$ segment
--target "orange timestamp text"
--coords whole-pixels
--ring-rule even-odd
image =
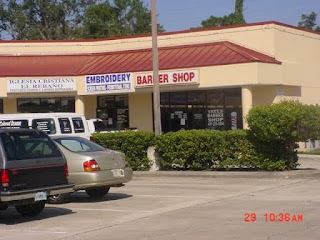
[[[265,213],[261,215],[258,216],[256,213],[245,213],[244,216],[244,222],[248,223],[252,223],[257,221],[259,217],[259,219],[263,219],[263,221],[268,222],[275,223],[273,222],[288,223],[303,222],[304,220],[304,215],[302,214],[281,213],[274,213],[270,212],[272,213]]]

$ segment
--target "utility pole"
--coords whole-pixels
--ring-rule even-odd
[[[154,127],[155,135],[160,135],[161,133],[161,120],[160,101],[159,78],[159,70],[158,49],[157,37],[158,33],[157,19],[156,4],[156,0],[151,0],[151,8],[152,30],[152,40],[153,62],[153,107]]]

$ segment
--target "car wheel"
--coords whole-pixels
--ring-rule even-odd
[[[111,187],[102,187],[104,188],[99,188],[89,189],[85,190],[87,194],[88,194],[90,198],[97,199],[101,199],[109,192],[110,188]]]
[[[70,193],[65,193],[63,194],[58,194],[50,196],[49,197],[47,201],[48,203],[53,204],[60,204],[69,202],[70,197]]]
[[[32,204],[19,205],[15,206],[16,209],[21,215],[26,216],[33,216],[37,215],[41,213],[45,206],[46,201],[38,201],[40,202],[30,203]]]

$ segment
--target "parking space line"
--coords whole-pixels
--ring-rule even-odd
[[[98,208],[100,209],[84,208],[69,208],[70,210],[83,211],[104,211],[119,212],[126,212],[141,213],[151,213],[154,211],[139,211],[129,210],[125,210],[109,209],[104,209]]]
[[[157,198],[180,198],[197,199],[215,199],[215,197],[210,197],[198,196],[200,197],[196,196],[190,196],[180,195],[182,196],[176,195],[139,195],[136,194],[132,196],[135,197],[140,197]]]
[[[13,232],[29,233],[41,233],[56,234],[68,234],[68,232],[52,231],[48,231],[36,230],[22,229],[18,230],[17,228],[14,229],[0,230],[0,232],[11,232],[15,231]]]

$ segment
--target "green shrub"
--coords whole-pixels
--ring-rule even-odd
[[[180,169],[199,170],[213,170],[220,169],[243,168],[253,168],[256,169],[261,165],[257,160],[257,154],[254,149],[252,144],[248,140],[246,130],[226,131],[204,130],[193,130],[187,131],[183,130],[178,132],[172,132],[155,137],[155,143],[156,149],[160,154],[159,162],[162,169],[170,170],[176,168]]]
[[[268,106],[258,106],[251,109],[247,117],[247,121],[250,129],[249,132],[249,139],[260,156],[264,161],[261,162],[260,168],[266,169],[265,162],[267,160],[267,165],[274,166],[274,168],[284,169],[293,169],[298,165],[297,148],[298,147],[297,142],[304,141],[309,139],[314,140],[320,138],[320,110],[319,106],[307,105],[301,103],[297,101],[285,101]]]
[[[94,141],[99,144],[107,148],[115,150],[120,151],[126,154],[126,159],[130,167],[134,170],[150,170],[150,161],[147,157],[147,150],[149,146],[152,146],[152,142],[154,138],[154,133],[150,132],[138,131],[123,131],[125,132],[107,133],[97,133],[93,134]]]

